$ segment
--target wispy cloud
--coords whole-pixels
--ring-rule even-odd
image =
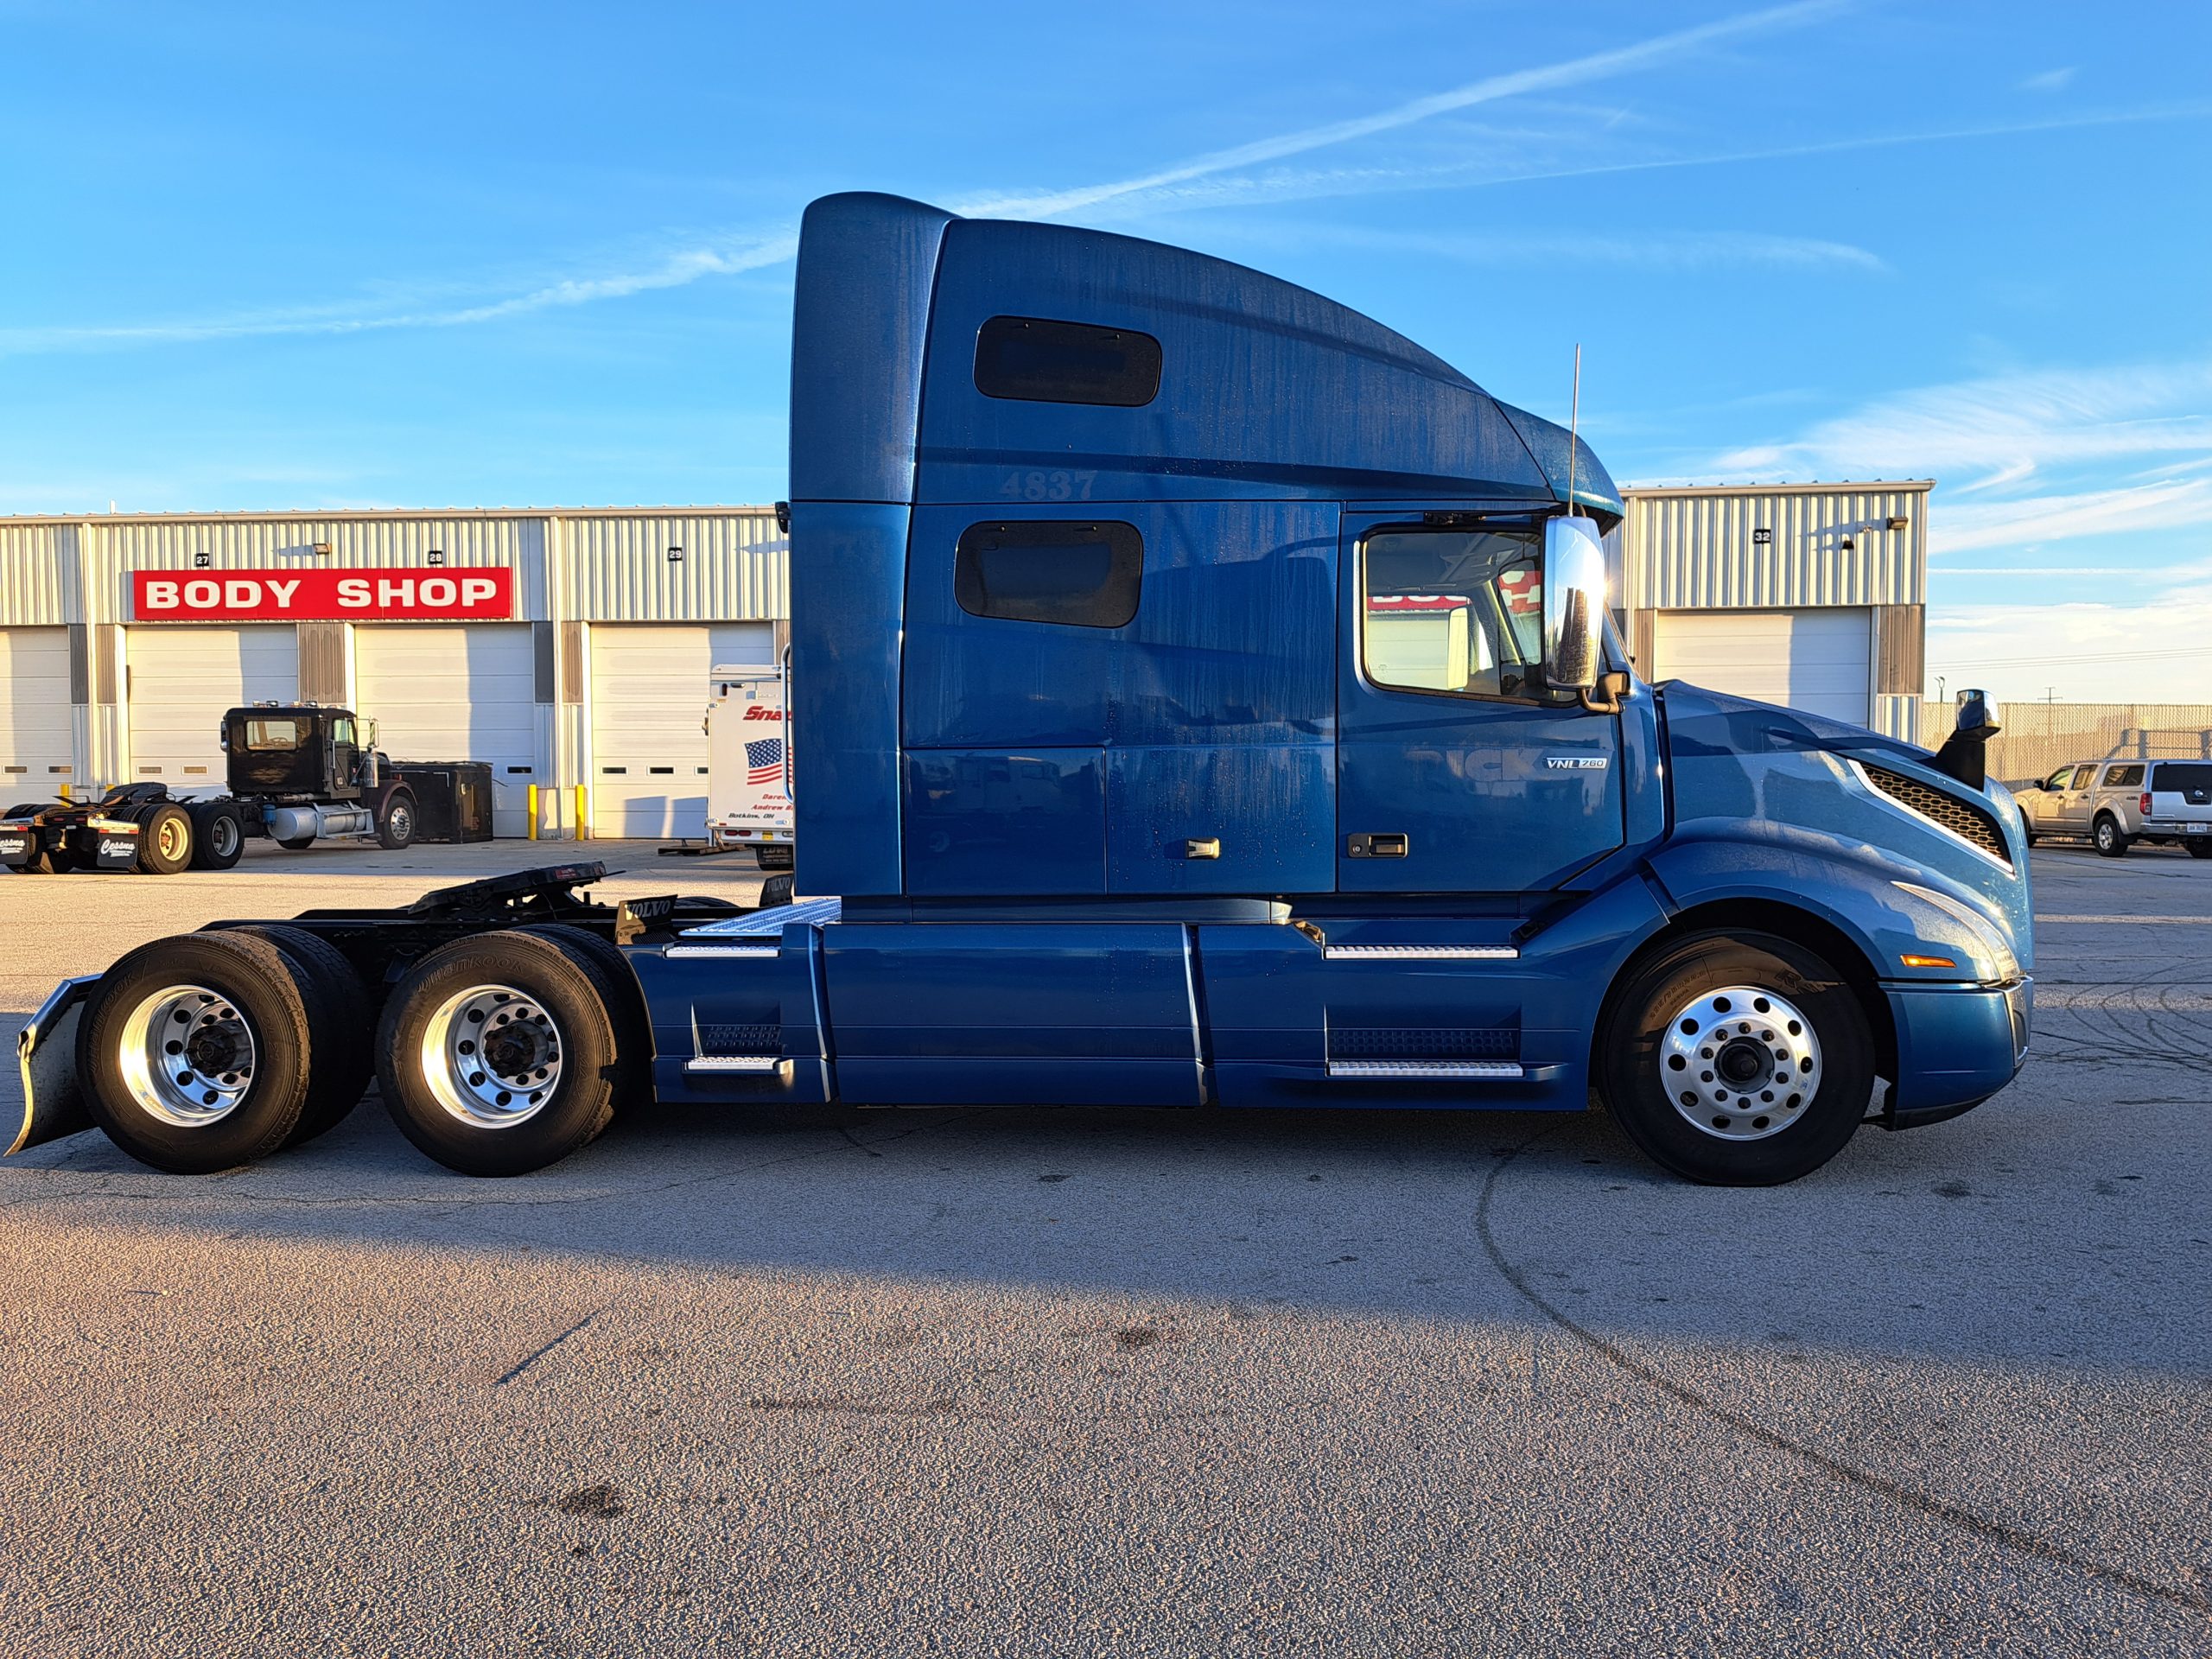
[[[1087,216],[1100,222],[1218,207],[1246,207],[1338,196],[1452,189],[1471,189],[1638,173],[1758,163],[1893,148],[1957,143],[2085,129],[2202,120],[2212,117],[2212,103],[2195,102],[2022,121],[1858,135],[1814,143],[1580,163],[1529,166],[1503,158],[1498,145],[1479,146],[1476,154],[1441,162],[1336,168],[1277,168],[1257,174],[1211,177],[1149,189],[1103,206]]]
[[[2074,66],[2056,68],[2031,76],[2018,83],[2018,90],[2033,92],[2052,92],[2063,91],[2072,82],[2077,71]]]
[[[1841,476],[1855,472],[2010,471],[2024,477],[2025,468],[2137,455],[2187,459],[2212,454],[2212,416],[2202,412],[2212,398],[2212,362],[2131,365],[2089,371],[2050,371],[1989,378],[1906,391],[1819,424],[1796,439],[1745,447],[1717,456],[1710,465],[1714,474]]]
[[[1561,62],[1493,75],[1363,116],[1289,132],[1209,153],[1142,175],[1058,191],[979,197],[962,204],[961,211],[982,216],[1041,218],[1085,209],[1112,200],[1162,189],[1414,125],[1438,116],[1501,100],[1600,80],[1649,67],[1699,48],[1749,35],[1805,22],[1840,10],[1840,0],[1797,0],[1794,3],[1748,13]]]
[[[735,274],[782,264],[796,252],[796,232],[783,231],[734,245],[680,251],[645,269],[598,278],[563,279],[502,298],[473,305],[353,314],[294,310],[146,324],[73,326],[0,329],[0,354],[266,337],[351,334],[389,330],[451,327],[483,323],[535,312],[687,285],[708,276]]]
[[[954,201],[954,210],[971,215],[1033,219],[1052,218],[1132,197],[1153,196],[1208,178],[1408,127],[1478,105],[1625,75],[1719,42],[1807,22],[1840,10],[1846,0],[1795,0],[1605,51],[1491,76],[1351,119],[1305,128],[1196,156],[1145,174],[1070,188],[977,195]],[[312,313],[298,310],[141,324],[69,326],[0,329],[0,353],[116,348],[131,346],[290,335],[335,335],[397,329],[461,327],[655,290],[781,264],[796,252],[796,230],[786,225],[754,231],[715,245],[673,251],[642,270],[552,282],[483,303],[443,308]]]
[[[1402,232],[1349,226],[1280,223],[1237,226],[1230,234],[1245,240],[1279,245],[1325,244],[1389,251],[1423,254],[1471,264],[1503,267],[1554,259],[1580,268],[1607,264],[1649,270],[1704,270],[1725,266],[1843,267],[1878,273],[1889,268],[1878,256],[1857,245],[1827,240],[1738,231],[1670,232],[1637,231],[1597,238],[1560,233],[1490,230],[1477,233]]]
[[[2169,531],[2183,526],[2212,523],[2212,480],[2196,479],[2120,488],[2046,494],[1999,503],[1944,505],[1930,516],[1929,529],[1931,553],[1950,554],[1994,547],[2019,547],[2135,531]]]

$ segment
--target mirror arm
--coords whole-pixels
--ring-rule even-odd
[[[1621,711],[1630,684],[1630,676],[1618,671],[1611,671],[1601,676],[1598,687],[1579,689],[1578,695],[1581,708],[1587,712],[1615,715]]]

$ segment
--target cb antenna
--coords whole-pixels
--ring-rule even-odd
[[[1569,485],[1567,505],[1568,513],[1572,515],[1576,512],[1575,492],[1576,463],[1579,451],[1579,397],[1581,354],[1578,341],[1574,347],[1570,430]]]

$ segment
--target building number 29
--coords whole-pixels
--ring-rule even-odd
[[[1096,471],[1038,470],[1007,473],[998,492],[1006,499],[1033,502],[1089,501],[1096,474]]]

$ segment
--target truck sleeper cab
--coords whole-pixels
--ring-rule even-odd
[[[374,1052],[385,1101],[416,1143],[457,1168],[515,1173],[582,1145],[632,1090],[697,1102],[1584,1109],[1597,1096],[1653,1159],[1694,1180],[1771,1184],[1819,1167],[1868,1116],[1893,1128],[1957,1115],[2005,1086],[2026,1052],[2032,967],[2024,827],[2008,792],[1981,776],[1979,702],[1941,756],[1839,722],[1636,676],[1604,613],[1599,537],[1621,513],[1613,484],[1589,448],[1370,321],[1287,283],[1182,250],[1061,226],[969,220],[892,197],[851,194],[814,203],[802,232],[795,315],[790,519],[793,623],[788,710],[802,893],[828,896],[753,914],[628,926],[578,909],[556,930],[504,926],[420,951],[338,939],[366,983],[391,983]],[[119,963],[76,1018],[79,1071],[88,1075],[182,983],[166,969],[118,989]],[[188,1020],[251,1026],[234,975]],[[92,1081],[89,1109],[128,1135],[114,1087]]]

